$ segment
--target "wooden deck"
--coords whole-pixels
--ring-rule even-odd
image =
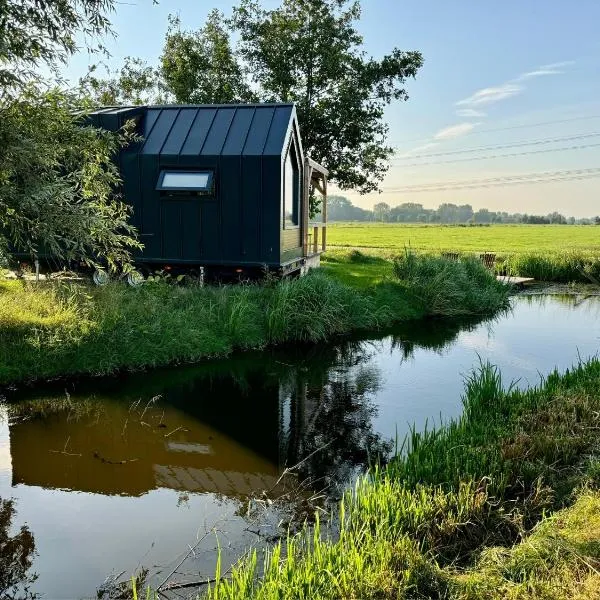
[[[497,276],[497,280],[506,285],[524,286],[526,284],[534,282],[534,278],[526,277],[502,276]]]

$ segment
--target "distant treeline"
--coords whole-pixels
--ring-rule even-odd
[[[557,212],[546,215],[533,215],[517,213],[495,212],[484,208],[474,211],[470,204],[458,205],[450,203],[441,204],[437,209],[430,209],[416,203],[405,203],[392,207],[383,202],[375,204],[373,210],[367,210],[353,205],[351,201],[345,197],[337,195],[330,195],[327,203],[328,221],[352,221],[402,223],[466,223],[487,224],[498,223],[557,224],[573,224],[600,225],[600,216],[589,218],[583,218],[567,217]]]

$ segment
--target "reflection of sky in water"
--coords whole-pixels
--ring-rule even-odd
[[[539,384],[541,375],[546,375],[556,367],[562,371],[578,361],[578,356],[585,358],[595,355],[600,348],[600,301],[594,297],[573,308],[574,300],[551,297],[515,297],[513,301],[513,312],[495,322],[481,324],[472,331],[462,331],[455,340],[440,352],[419,348],[407,359],[386,340],[383,349],[373,360],[382,372],[383,384],[376,401],[380,411],[374,421],[374,428],[385,435],[403,437],[408,430],[408,423],[439,422],[440,412],[444,417],[457,416],[460,412],[460,398],[463,391],[463,379],[478,363],[478,357],[500,367],[505,384],[517,379],[522,387]]]
[[[365,456],[376,446],[376,433],[386,438],[404,437],[410,422],[422,427],[459,414],[464,376],[482,360],[500,366],[506,383],[518,379],[521,386],[535,384],[555,366],[564,371],[579,359],[596,354],[600,345],[600,300],[584,300],[575,307],[573,298],[515,297],[512,314],[455,333],[417,324],[403,334],[339,347],[310,357],[313,350],[259,356],[250,360],[249,375],[235,371],[236,360],[221,362],[221,371],[200,377],[193,371],[170,369],[110,383],[118,392],[105,391],[100,380],[93,384],[96,398],[113,398],[99,404],[108,410],[100,426],[85,416],[79,426],[58,417],[35,421],[24,427],[11,425],[10,435],[4,407],[0,409],[0,498],[16,497],[17,526],[27,522],[34,535],[39,556],[34,565],[40,576],[38,588],[47,598],[90,596],[110,571],[175,563],[204,532],[217,525],[224,563],[238,556],[244,548],[259,541],[246,520],[237,515],[241,503],[233,497],[270,488],[278,477],[277,452],[295,442],[304,455],[333,435],[343,439],[325,462],[327,468],[338,468],[348,456],[361,456],[360,444],[369,446]],[[145,411],[144,426],[134,427],[128,407],[132,398],[147,398],[164,393],[166,402]],[[209,577],[214,568],[216,537],[211,534],[199,548],[196,570]],[[91,447],[107,457],[139,457],[139,462],[124,466],[101,464],[92,456]],[[82,460],[50,454],[51,449],[61,449],[69,435],[71,452],[82,450],[87,439],[90,446]],[[13,476],[23,483],[11,487]]]

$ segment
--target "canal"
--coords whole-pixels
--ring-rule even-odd
[[[414,424],[418,430],[460,415],[464,376],[485,360],[501,368],[505,382],[523,387],[535,385],[554,368],[564,370],[579,360],[597,354],[600,343],[600,301],[597,296],[514,296],[510,310],[489,321],[434,321],[395,328],[379,335],[346,338],[334,345],[282,348],[199,365],[104,378],[63,381],[24,389],[4,390],[0,410],[0,528],[0,535],[16,536],[32,565],[15,573],[15,578],[38,575],[29,589],[50,598],[108,598],[112,584],[144,569],[152,586],[192,583],[213,576],[219,547],[225,569],[249,548],[268,544],[330,501],[335,501],[353,478],[372,462],[389,455]]]

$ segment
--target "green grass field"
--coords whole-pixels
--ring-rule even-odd
[[[474,252],[521,253],[573,250],[582,251],[600,251],[600,226],[535,225],[450,226],[371,223],[367,224],[351,223],[336,223],[328,225],[328,243],[331,248],[337,246],[388,249],[392,250],[410,247],[416,250]]]

